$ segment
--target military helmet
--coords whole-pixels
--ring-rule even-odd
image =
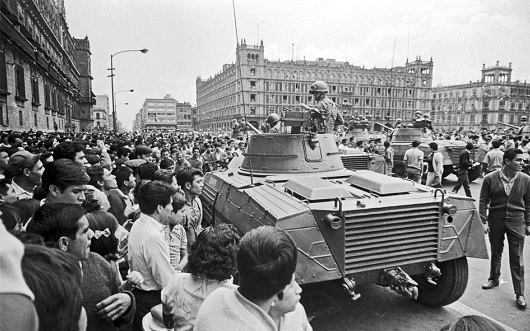
[[[396,121],[396,122],[400,122],[398,123],[402,122],[402,119],[401,118],[397,118]]]
[[[266,123],[270,125],[280,120],[280,119],[279,115],[275,113],[270,113],[272,114],[269,114],[266,120]]]
[[[326,93],[329,92],[328,87],[328,85],[323,81],[316,81],[310,85],[310,89],[309,93],[312,94],[316,92],[322,92]]]

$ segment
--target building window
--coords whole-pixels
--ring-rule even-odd
[[[251,107],[250,110],[250,115],[256,115],[256,107]]]
[[[256,89],[256,81],[250,81],[250,88],[252,89]]]
[[[282,101],[283,103],[287,103],[288,101],[288,96],[287,95],[283,95],[282,97]]]
[[[49,117],[46,117],[46,121],[47,129],[49,129],[50,128],[49,123]]]
[[[21,111],[19,111],[19,126],[21,126],[22,128],[23,124],[23,112]]]
[[[98,113],[100,112],[96,113],[96,119],[98,119],[99,121],[100,117],[100,113]],[[99,125],[99,122],[98,123]]]
[[[32,87],[32,105],[37,107],[40,106],[40,101],[39,88],[38,79],[39,78],[35,77],[31,79]]]
[[[38,120],[37,115],[38,114],[34,113],[34,123],[35,127],[38,127]]]
[[[254,68],[250,68],[250,74],[251,76],[255,76],[256,72],[256,69]]]
[[[0,93],[4,94],[7,93],[8,88],[7,85],[7,74],[6,61],[6,57],[4,52],[0,52]]]
[[[46,83],[44,87],[45,99],[45,109],[50,109],[51,103],[51,93],[50,86],[47,84]]]
[[[15,84],[16,82],[15,91],[15,96],[17,100],[22,101],[26,101],[25,87],[24,80],[24,70],[22,66],[17,65],[15,68]]]
[[[483,114],[482,117],[482,123],[487,123],[488,121],[488,116],[487,114]]]
[[[250,101],[252,102],[256,102],[256,94],[250,94]]]
[[[5,126],[9,125],[8,124],[7,121],[7,114],[6,103],[0,100],[0,125]]]
[[[499,114],[498,117],[498,121],[503,122],[504,122],[504,114]]]

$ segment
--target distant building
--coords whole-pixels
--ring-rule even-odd
[[[96,104],[93,110],[93,130],[102,131],[110,129],[108,124],[109,112],[109,97],[106,95],[96,95]]]
[[[243,39],[236,49],[236,57],[240,62],[241,70],[234,64],[225,64],[221,72],[207,79],[196,78],[197,110],[196,130],[205,131],[230,131],[232,119],[240,120],[243,116],[256,127],[272,112],[280,114],[284,109],[301,110],[300,103],[312,104],[312,96],[308,93],[310,84],[317,80],[324,80],[329,86],[329,97],[340,106],[347,118],[355,113],[362,115],[370,115],[374,121],[382,122],[386,119],[412,119],[414,111],[430,111],[430,91],[432,84],[433,61],[422,61],[419,57],[413,62],[406,62],[405,66],[399,66],[392,68],[376,68],[370,69],[331,59],[275,61],[265,60],[263,42],[258,46],[249,46]]]
[[[147,98],[144,102],[142,108],[140,111],[140,116],[136,118],[135,123],[136,130],[171,130],[189,130],[192,128],[191,105],[187,102],[180,103],[174,99],[168,94],[162,99]]]
[[[512,82],[512,64],[501,66],[497,60],[496,66],[488,67],[484,64],[481,71],[483,75],[479,81],[466,84],[447,86],[440,86],[432,88],[431,118],[435,127],[449,130],[486,128],[491,130],[502,126],[501,122],[517,126],[521,125],[520,119],[522,115],[530,115],[530,84],[518,81]]]
[[[91,128],[90,120],[92,107],[95,102],[91,88],[90,47],[88,38],[76,39],[69,34],[63,0],[26,1],[22,0],[1,0],[0,11],[0,129],[20,131],[34,129],[45,131],[64,130],[79,132],[84,129]]]

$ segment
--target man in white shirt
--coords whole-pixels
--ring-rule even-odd
[[[405,153],[403,162],[405,170],[406,170],[407,178],[418,183],[420,183],[423,170],[423,163],[424,155],[423,151],[419,150],[420,141],[414,140],[412,143],[412,148],[406,151]]]
[[[430,148],[430,153],[427,159],[427,172],[426,185],[431,187],[438,188],[442,188],[441,183],[443,172],[443,156],[438,150],[438,145],[435,141],[428,144]]]
[[[142,318],[156,305],[161,303],[161,291],[175,272],[170,263],[169,246],[164,236],[164,226],[167,225],[172,214],[172,197],[177,191],[169,185],[159,181],[152,181],[142,186],[139,191],[137,197],[141,213],[139,218],[133,225],[129,237],[128,258],[130,270],[139,272],[144,277],[144,282],[136,287],[133,291],[137,307],[132,329],[142,331]]]

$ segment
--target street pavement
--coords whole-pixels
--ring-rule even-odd
[[[523,331],[530,330],[530,307],[525,310],[518,309],[515,303],[515,298],[509,270],[507,242],[505,242],[505,249],[502,262],[500,286],[489,290],[482,290],[481,285],[487,281],[489,273],[489,260],[476,259],[472,258],[468,259],[469,271],[469,279],[466,291],[459,301],[447,306],[438,308],[429,308],[413,300],[408,299],[387,288],[372,284],[360,285],[357,289],[362,296],[356,301],[351,301],[338,310],[325,314],[317,315],[311,322],[315,331],[340,330],[365,330],[369,331],[389,330],[402,331],[439,330],[444,326],[453,322],[464,315],[480,315],[490,318],[504,326],[506,330],[514,330]],[[525,279],[528,288],[530,284],[530,269],[530,237],[527,237],[524,249],[524,261],[527,268]],[[478,211],[478,199],[482,180],[480,178],[469,185]],[[456,181],[456,176],[450,175],[443,182],[444,190],[451,191]],[[530,302],[530,291],[526,290],[526,297]],[[459,194],[465,195],[464,190],[460,189]],[[489,245],[487,235],[485,244]]]

